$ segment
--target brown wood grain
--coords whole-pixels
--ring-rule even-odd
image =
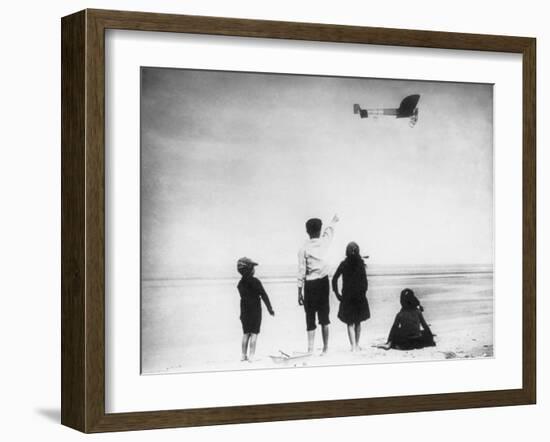
[[[84,374],[86,369],[85,358],[85,246],[84,230],[85,200],[84,186],[85,168],[84,154],[85,144],[85,56],[82,50],[85,38],[85,12],[80,12],[63,19],[62,34],[62,80],[62,125],[61,138],[62,144],[61,167],[61,231],[62,235],[61,254],[62,258],[61,267],[61,319],[62,323],[61,344],[61,374],[62,378],[61,423],[81,430],[85,428],[85,411],[86,403]]]
[[[523,178],[523,288],[523,387],[532,402],[536,403],[536,39],[531,39],[523,52]]]
[[[528,404],[536,401],[536,119],[535,83],[536,79],[536,46],[533,38],[302,23],[298,23],[99,10],[85,10],[62,19],[62,374],[62,423],[84,432],[114,431],[330,417]],[[109,414],[105,413],[105,114],[105,60],[104,35],[106,29],[118,29],[334,42],[521,53],[523,57],[523,385],[521,389],[313,402]]]

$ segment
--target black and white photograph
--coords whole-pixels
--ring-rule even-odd
[[[298,368],[490,358],[494,357],[494,273],[493,84],[184,69],[154,67],[141,67],[140,170],[141,292],[141,371],[142,375],[240,370]]]
[[[510,6],[495,1],[448,5],[436,0],[378,2],[208,1],[23,0],[5,3],[2,31],[4,69],[0,72],[3,99],[2,226],[3,307],[2,421],[0,440],[121,442],[222,441],[280,442],[284,440],[331,442],[343,438],[436,442],[547,440],[550,405],[550,384],[543,375],[550,367],[550,321],[545,321],[550,285],[550,209],[550,86],[550,31],[546,4],[529,0]]]

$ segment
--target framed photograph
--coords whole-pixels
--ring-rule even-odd
[[[87,10],[62,18],[62,423],[83,433],[531,404],[536,402],[536,107],[535,102],[536,44],[534,38],[97,10]]]

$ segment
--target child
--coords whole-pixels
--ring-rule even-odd
[[[252,363],[255,353],[257,337],[260,331],[262,312],[260,298],[263,300],[270,315],[275,316],[269,298],[262,285],[259,279],[254,277],[256,262],[246,257],[238,259],[237,266],[237,270],[242,276],[237,287],[240,294],[240,318],[242,325],[243,332],[242,345],[242,356],[241,361],[248,361]]]
[[[328,266],[326,262],[326,255],[334,235],[334,225],[340,220],[335,214],[330,224],[321,235],[322,221],[316,218],[309,219],[306,223],[306,228],[309,238],[298,253],[298,304],[304,306],[308,341],[308,353],[313,353],[316,326],[315,322],[316,316],[322,328],[323,348],[322,355],[328,351],[329,323],[329,293]]]
[[[370,318],[370,311],[366,295],[368,288],[368,284],[364,261],[360,255],[360,250],[358,245],[354,242],[350,242],[346,248],[346,259],[340,264],[332,278],[332,287],[334,292],[340,303],[338,318],[347,325],[348,335],[352,352],[361,350],[359,344],[361,332],[361,322]],[[338,287],[338,279],[342,275],[342,295],[340,295]]]
[[[410,308],[418,308],[422,313],[424,310],[418,299],[412,290],[408,289],[405,289],[401,292],[400,297],[400,303],[402,307],[406,305]]]
[[[411,289],[406,288],[401,292],[400,301],[402,309],[396,316],[387,341],[386,345],[380,347],[387,350],[391,348],[405,350],[418,349],[436,345],[431,331],[422,314],[423,309],[415,295]]]

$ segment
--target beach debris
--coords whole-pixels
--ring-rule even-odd
[[[445,359],[453,359],[457,358],[457,354],[455,352],[449,351],[447,352],[439,352],[442,353],[445,357]]]
[[[307,358],[313,355],[310,353],[304,353],[294,352],[292,355],[281,350],[279,350],[280,355],[269,355],[273,362],[277,363],[281,363],[296,362],[294,365],[295,368],[300,361],[295,360],[300,359]],[[305,362],[302,364],[305,365]]]

